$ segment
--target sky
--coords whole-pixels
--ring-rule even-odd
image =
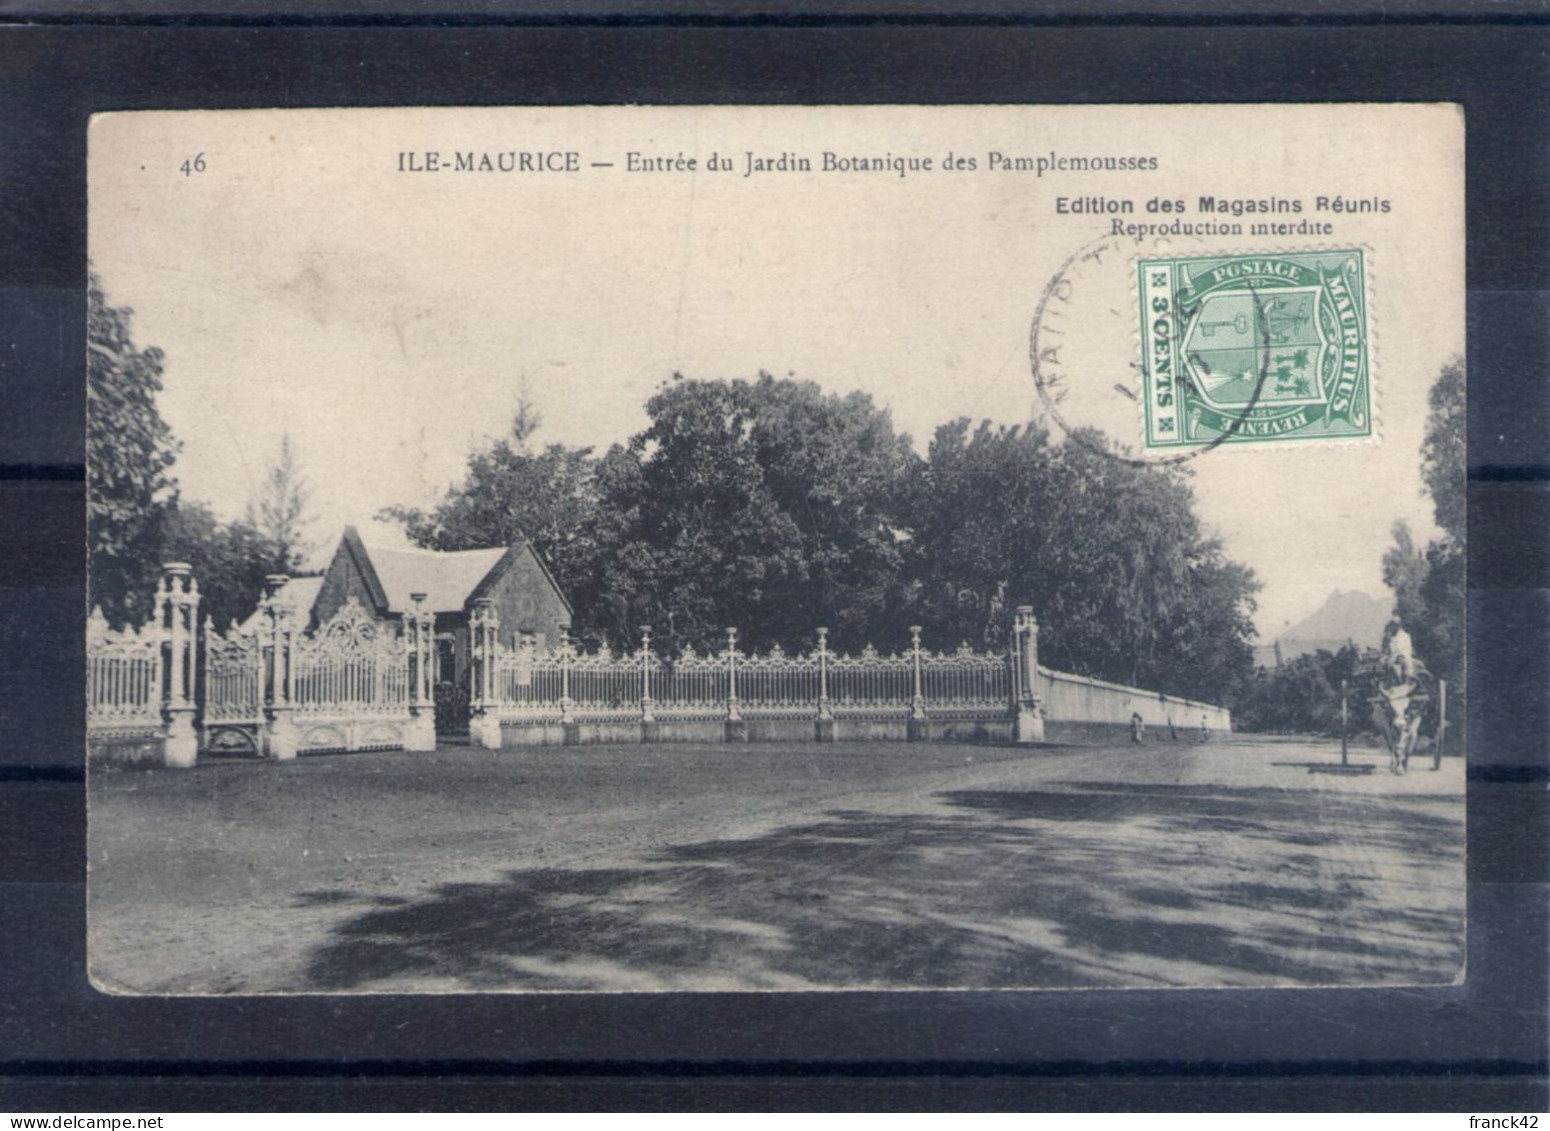
[[[387,504],[429,505],[461,474],[471,450],[504,433],[523,390],[545,420],[537,439],[604,448],[645,426],[645,399],[675,372],[702,379],[794,374],[834,392],[867,391],[923,449],[936,425],[959,416],[1020,424],[1039,411],[1028,351],[1029,331],[1045,287],[1070,254],[1104,235],[1111,219],[1072,207],[1093,195],[1133,202],[1127,221],[1160,221],[1148,201],[1185,200],[1194,215],[1198,197],[1296,200],[1335,233],[1316,240],[1164,239],[1136,247],[1184,253],[1362,246],[1367,252],[1379,438],[1356,445],[1221,447],[1190,462],[1201,518],[1264,583],[1257,622],[1266,640],[1343,588],[1384,595],[1379,562],[1398,518],[1426,537],[1435,532],[1417,471],[1430,381],[1463,346],[1462,125],[1453,107],[1099,107],[568,108],[124,113],[94,118],[90,146],[90,255],[113,305],[133,307],[133,338],[167,353],[161,410],[183,446],[175,469],[185,494],[237,518],[288,431],[311,482],[319,553],[326,558],[346,522],[372,540],[402,544],[401,533],[372,519]],[[1112,255],[1071,269],[1080,345],[1064,415],[1140,446],[1135,404],[1113,388],[1129,379],[1140,346],[1131,261]],[[989,167],[992,152],[1009,157],[1155,156],[1157,168],[1089,173]],[[422,171],[428,154],[539,154],[558,171]],[[932,170],[822,171],[823,156],[933,159]],[[814,170],[746,173],[748,154],[807,156]],[[1387,212],[1312,212],[1318,195],[1389,203]],[[706,168],[711,154],[730,159],[727,171]]]

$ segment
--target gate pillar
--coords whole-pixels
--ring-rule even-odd
[[[409,696],[409,725],[405,734],[404,748],[409,751],[426,752],[436,749],[432,672],[434,641],[434,614],[425,608],[426,592],[410,593],[413,606],[403,617]]]
[[[166,729],[163,760],[168,767],[191,768],[197,762],[198,740],[194,725],[196,709],[194,690],[196,672],[199,590],[188,563],[174,562],[164,564],[162,578],[157,591],[157,623],[166,643],[166,672],[163,680]]]
[[[1045,740],[1042,704],[1038,695],[1038,625],[1031,605],[1021,605],[1016,610],[1013,629],[1013,683],[1015,699],[1015,740],[1020,743],[1037,743]]]
[[[907,739],[912,742],[927,741],[930,737],[930,726],[925,704],[922,667],[922,651],[921,642],[922,626],[916,625],[909,628],[911,635],[912,683],[911,711],[907,724]]]
[[[294,689],[292,667],[292,650],[294,629],[290,617],[290,609],[280,595],[289,579],[286,574],[270,574],[265,579],[267,593],[263,603],[269,631],[268,668],[265,681],[265,695],[263,749],[267,756],[277,761],[291,760],[297,757],[298,743],[294,719]]]
[[[496,693],[495,664],[498,642],[498,613],[493,600],[488,597],[475,600],[470,623],[472,660],[470,737],[474,744],[493,751],[502,747],[499,698]]]

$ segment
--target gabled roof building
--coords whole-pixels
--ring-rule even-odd
[[[436,733],[446,735],[466,734],[469,723],[471,660],[470,620],[476,601],[490,600],[498,617],[497,637],[507,648],[530,644],[542,651],[560,644],[571,623],[573,610],[541,557],[525,539],[506,547],[454,552],[391,548],[367,544],[353,526],[346,528],[325,572],[319,577],[291,579],[271,598],[287,606],[296,625],[313,630],[331,620],[353,600],[368,617],[387,624],[400,624],[406,612],[415,609],[418,594],[424,611],[434,614],[434,646],[431,654]],[[243,631],[261,631],[265,614],[261,608],[243,626]]]
[[[571,606],[538,553],[525,539],[506,547],[453,552],[388,548],[365,543],[354,526],[347,527],[311,602],[311,622],[314,626],[331,618],[351,597],[381,621],[397,621],[414,606],[414,594],[423,594],[424,608],[436,615],[437,638],[461,636],[459,651],[466,655],[468,619],[476,599],[492,599],[499,618],[499,638],[510,647],[529,639],[542,648],[557,645],[572,619]]]

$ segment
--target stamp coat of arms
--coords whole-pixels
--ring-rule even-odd
[[[1142,259],[1137,264],[1143,349],[1145,448],[1168,450],[1221,443],[1362,439],[1373,433],[1365,254],[1359,249]]]

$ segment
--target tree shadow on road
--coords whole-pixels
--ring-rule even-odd
[[[906,816],[849,810],[747,839],[711,841],[656,850],[608,867],[512,868],[492,882],[444,884],[394,907],[369,901],[310,956],[305,989],[452,987],[470,989],[788,989],[814,987],[1062,987],[1136,985],[1388,984],[1450,981],[1462,960],[1462,820],[1387,799],[1339,798],[1297,791],[1072,782],[1037,791],[954,791]]]

